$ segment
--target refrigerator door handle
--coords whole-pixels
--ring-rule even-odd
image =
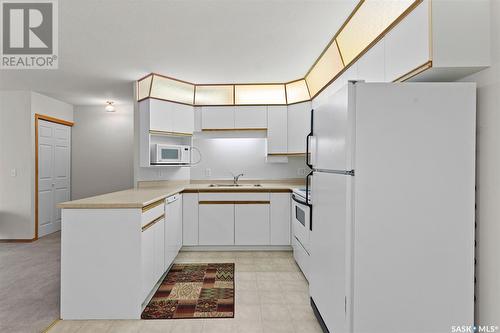
[[[309,217],[310,221],[309,226],[310,231],[312,231],[312,226],[313,218],[312,220],[313,210],[313,206],[310,202],[309,193],[310,193],[309,188],[310,190],[310,184],[309,180],[312,175],[313,175],[314,171],[311,171],[306,177],[306,203],[305,203],[309,208]]]
[[[306,138],[306,165],[310,168],[312,169],[313,167],[311,163],[310,162],[310,140],[313,135],[313,127],[314,113],[314,109],[311,109],[310,131]]]

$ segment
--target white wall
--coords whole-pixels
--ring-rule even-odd
[[[1,159],[0,168],[0,239],[32,239],[34,235],[34,216],[35,166],[35,124],[34,117],[35,113],[50,116],[69,121],[73,121],[73,108],[70,104],[64,103],[46,96],[26,91],[2,91],[0,95],[0,155]],[[15,168],[15,176],[10,175]]]
[[[125,189],[133,187],[133,104],[128,105],[116,105],[116,112],[106,112],[103,106],[76,106],[74,114],[75,124],[72,131],[72,200]]]
[[[191,179],[232,179],[231,172],[237,174],[244,173],[243,179],[275,179],[298,178],[304,178],[304,175],[299,175],[297,170],[306,168],[303,157],[297,157],[289,158],[287,163],[266,163],[266,154],[267,140],[264,138],[202,138],[195,136],[193,143],[194,146],[199,148],[202,154],[202,162],[191,168]],[[208,168],[211,172],[211,176],[207,176],[204,171]]]
[[[30,92],[0,92],[0,239],[32,239],[34,231],[34,222],[32,218],[30,197],[32,174],[30,141]],[[16,169],[16,176],[12,178],[10,171]]]
[[[477,282],[476,287],[476,322],[481,325],[500,325],[500,204],[500,83],[500,0],[492,0],[491,9],[492,67],[468,77],[462,80],[477,82],[478,90],[477,131],[477,215],[476,220],[478,226],[476,236],[477,243],[476,256],[477,260],[476,273]]]

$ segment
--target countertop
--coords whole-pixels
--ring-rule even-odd
[[[280,192],[290,192],[295,188],[304,186],[301,180],[292,180],[288,181],[270,181],[240,182],[245,186],[235,187],[224,186],[214,187],[209,187],[210,183],[188,183],[184,184],[163,182],[161,185],[142,187],[129,189],[67,202],[59,203],[56,207],[64,209],[102,209],[125,208],[142,208],[157,201],[162,200],[169,196],[177,193],[186,192],[190,193],[197,192],[271,192],[275,191]],[[253,184],[259,184],[260,186],[253,186]],[[214,180],[213,183],[221,183]]]

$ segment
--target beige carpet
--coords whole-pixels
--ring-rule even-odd
[[[60,232],[44,237],[33,243],[0,243],[0,332],[8,332],[12,333],[23,332],[40,332],[52,323],[55,319],[59,318],[60,272]]]

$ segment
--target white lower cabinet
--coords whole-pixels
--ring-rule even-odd
[[[164,272],[164,248],[165,244],[164,237],[165,220],[162,218],[141,231],[141,249],[142,265],[141,269],[142,283],[142,294],[144,300],[150,292]]]
[[[177,194],[168,198],[165,211],[166,220],[166,224],[164,233],[165,245],[164,251],[165,255],[164,260],[164,270],[168,269],[174,260],[182,246],[182,207],[182,195]]]
[[[270,209],[270,204],[234,204],[235,241],[235,245],[270,245],[270,217],[269,213]]]
[[[241,246],[291,246],[290,207],[290,193],[248,192],[242,192],[235,193],[211,193],[203,192],[186,195],[183,208],[184,214],[183,218],[184,230],[183,236],[185,245],[216,246],[232,245]]]
[[[234,245],[234,204],[228,204],[210,203],[206,204],[200,201],[199,208],[199,245]]]
[[[183,193],[183,210],[182,214],[183,222],[183,245],[188,246],[193,246],[198,245],[198,193]]]
[[[291,211],[291,198],[289,193],[270,193],[270,243],[272,245],[290,245],[291,237],[291,219],[290,215]]]
[[[164,268],[165,242],[164,238],[165,228],[165,219],[163,219],[156,223],[152,228],[154,232],[154,278],[153,285],[157,282],[163,274],[165,270]]]

